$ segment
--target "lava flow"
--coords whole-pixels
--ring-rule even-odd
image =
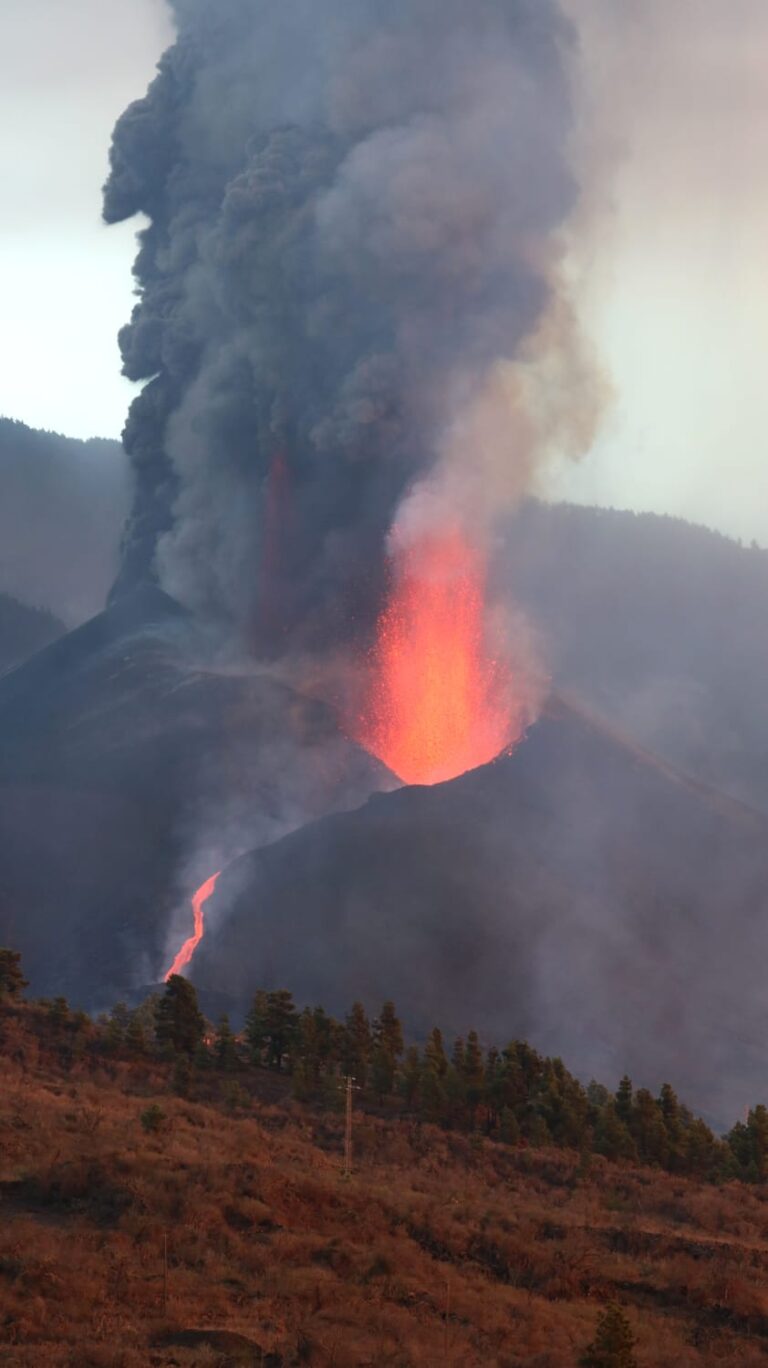
[[[357,731],[357,739],[408,784],[433,784],[453,778],[493,759],[515,741],[511,695],[511,671],[507,661],[488,655],[485,640],[485,560],[458,528],[431,532],[413,541],[395,540],[388,600],[378,622],[376,643],[372,653],[369,698]]]
[[[220,871],[208,879],[197,891],[192,899],[194,934],[185,941],[165,976],[166,983],[174,975],[180,974],[189,964],[204,934],[204,906],[213,893],[220,875]]]

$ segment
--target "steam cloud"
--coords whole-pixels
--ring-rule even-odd
[[[554,0],[187,0],[171,0],[178,34],[146,96],[126,109],[115,130],[103,212],[108,223],[148,214],[135,269],[140,300],[120,339],[126,375],[149,382],[132,406],[124,438],[137,480],[117,594],[151,575],[192,610],[225,625],[258,651],[326,647],[369,629],[379,593],[388,532],[403,500],[414,493],[417,511],[447,499],[484,523],[499,502],[519,497],[547,440],[562,442],[562,422],[537,374],[587,376],[558,280],[563,226],[578,199],[567,156],[571,116],[568,67],[573,32]],[[579,426],[590,425],[590,404],[579,403]]]

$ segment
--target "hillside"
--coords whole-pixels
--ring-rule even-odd
[[[117,569],[121,532],[130,501],[130,475],[120,442],[95,439],[83,441],[31,428],[20,422],[0,417],[0,589],[25,603],[42,606],[72,627],[101,609]]]
[[[703,1113],[719,1121],[737,1113],[762,1085],[768,1022],[762,974],[768,951],[768,823],[764,817],[675,773],[572,704],[556,698],[513,755],[447,784],[374,796],[363,808],[324,819],[226,868],[211,903],[211,928],[191,967],[196,984],[245,1003],[257,982],[271,988],[289,980],[303,1000],[321,1000],[333,1011],[355,991],[374,1003],[391,991],[417,1036],[437,1018],[456,1034],[473,1025],[488,1039],[510,1030],[550,1053],[569,1057],[582,1077],[617,1075],[625,1066],[654,1088],[671,1075]]]
[[[625,1059],[656,1084],[662,1072],[674,1073],[713,1118],[739,1110],[763,1068],[766,856],[762,837],[735,815],[744,810],[675,780],[675,766],[765,812],[768,805],[768,555],[674,520],[530,504],[509,531],[501,569],[542,634],[557,689],[571,688],[581,701],[568,724],[546,717],[512,759],[438,791],[397,794],[234,866],[222,881],[195,972],[235,1005],[259,969],[278,972],[292,935],[306,956],[307,976],[295,986],[333,999],[324,977],[337,975],[337,995],[353,980],[375,995],[388,960],[409,949],[393,981],[407,1013],[430,1001],[451,1025],[493,1024],[511,999],[519,1028],[550,1050],[570,1041],[580,1069],[613,1071]],[[147,589],[99,614],[0,680],[0,936],[21,946],[37,991],[61,991],[93,1006],[154,980],[189,931],[189,895],[214,870],[330,812],[354,808],[393,780],[340,734],[332,710],[300,697],[270,673],[217,667],[189,616],[157,589]],[[638,757],[637,744],[653,749],[671,769]]]
[[[0,1040],[4,1085],[0,1098],[0,1361],[24,1368],[143,1368],[149,1365],[315,1365],[319,1368],[450,1364],[463,1368],[567,1368],[592,1340],[599,1311],[610,1299],[621,1302],[636,1334],[638,1368],[764,1363],[768,1345],[766,1202],[764,1187],[731,1182],[719,1188],[649,1169],[560,1150],[499,1143],[473,1135],[359,1111],[354,1125],[355,1165],[351,1180],[341,1178],[343,1122],[338,1113],[291,1101],[287,1081],[270,1073],[224,1078],[208,1072],[173,1096],[169,1065],[106,1052],[88,1023],[52,1027],[50,1010],[5,1007]],[[154,1127],[140,1121],[156,1102],[162,1115]]]
[[[0,592],[0,675],[23,661],[64,633],[64,625],[46,610],[33,608],[19,602],[9,595]]]
[[[148,589],[121,600],[0,679],[0,940],[20,946],[37,992],[64,993],[92,1007],[156,979],[167,966],[170,945],[186,937],[189,899],[202,880],[234,855],[337,808],[358,805],[375,788],[393,783],[381,765],[340,735],[329,709],[296,693],[263,671],[216,670],[206,655],[204,643],[181,608],[158,590]]]
[[[556,687],[571,690],[645,746],[706,781],[768,811],[768,551],[738,543],[711,530],[670,517],[565,505],[551,506],[529,502],[507,527],[500,541],[496,572],[499,591],[520,601],[535,626]]]

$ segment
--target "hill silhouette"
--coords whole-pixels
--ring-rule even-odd
[[[768,812],[768,550],[743,545],[711,530],[670,517],[564,505],[551,506],[529,502],[504,531],[496,566],[497,584],[520,601],[538,630],[556,689],[570,689],[603,716],[613,718],[627,734],[676,765]]]
[[[44,609],[34,608],[20,602],[9,595],[0,592],[0,675],[22,662],[65,632],[64,624]]]
[[[117,569],[121,532],[130,501],[130,475],[120,442],[98,439],[83,441],[36,429],[7,418],[0,418],[0,590],[30,605],[45,608],[72,628],[101,609]],[[0,620],[0,651],[4,627]]]

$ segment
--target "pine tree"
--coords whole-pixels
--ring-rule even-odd
[[[630,1125],[630,1130],[635,1140],[640,1158],[649,1164],[665,1165],[669,1152],[669,1140],[659,1105],[648,1089],[639,1089],[635,1096]]]
[[[404,1043],[401,1023],[396,1014],[395,1006],[391,1001],[387,1001],[383,1005],[380,1015],[374,1025],[374,1042],[383,1046],[392,1058],[396,1061],[401,1057],[404,1049]]]
[[[477,1111],[484,1096],[485,1084],[485,1073],[483,1056],[477,1033],[473,1030],[468,1034],[464,1056],[463,1079],[470,1120],[474,1126]]]
[[[370,1023],[361,1002],[355,1002],[345,1020],[342,1039],[342,1064],[345,1074],[354,1077],[359,1087],[364,1090],[367,1085],[373,1044]]]
[[[437,1078],[444,1079],[448,1069],[448,1060],[445,1052],[442,1034],[439,1029],[435,1027],[429,1038],[424,1053],[424,1059],[425,1067],[431,1071]]]
[[[196,991],[191,983],[182,976],[172,975],[167,982],[165,992],[157,1005],[155,1021],[155,1032],[157,1041],[161,1048],[191,1056],[204,1038],[205,1023],[198,1006]]]
[[[445,1052],[442,1034],[436,1027],[430,1035],[425,1048],[422,1066],[421,1095],[422,1107],[427,1117],[433,1121],[439,1121],[444,1117],[447,1108],[446,1081],[449,1069],[449,1064]]]
[[[403,1052],[404,1044],[401,1024],[396,1014],[394,1004],[388,1000],[383,1006],[379,1017],[373,1024],[372,1080],[374,1089],[380,1099],[392,1093],[398,1061]]]
[[[499,1138],[504,1144],[517,1145],[520,1140],[520,1128],[513,1112],[507,1107],[503,1107],[499,1117],[499,1126],[498,1130]]]
[[[531,1146],[535,1148],[541,1148],[551,1145],[552,1138],[545,1119],[540,1113],[534,1112],[527,1120],[525,1128],[525,1135]]]
[[[636,1368],[637,1362],[633,1352],[636,1341],[629,1322],[621,1307],[611,1303],[599,1317],[594,1341],[589,1346],[579,1360],[579,1368]]]
[[[755,1169],[761,1181],[765,1179],[768,1168],[768,1111],[764,1105],[760,1104],[748,1113],[747,1129],[750,1143],[750,1160]]]
[[[266,1026],[268,1041],[267,1052],[269,1066],[280,1071],[284,1058],[291,1050],[295,1043],[298,1024],[298,1015],[290,991],[282,989],[267,994],[267,1009]]]
[[[621,1080],[617,1091],[615,1100],[616,1106],[616,1111],[619,1118],[625,1125],[629,1125],[632,1117],[633,1097],[633,1086],[629,1077],[625,1074]]]
[[[141,1056],[146,1053],[147,1045],[145,1030],[141,1017],[137,1011],[131,1014],[125,1034],[125,1046],[132,1055]]]
[[[263,1065],[268,1038],[268,994],[261,989],[256,994],[250,1011],[246,1020],[245,1035],[252,1062],[258,1066]]]
[[[420,1099],[420,1095],[422,1079],[422,1064],[418,1048],[412,1045],[406,1052],[403,1071],[402,1084],[403,1093],[408,1107],[414,1107]]]
[[[670,1084],[664,1083],[658,1101],[658,1105],[666,1132],[667,1142],[665,1158],[666,1165],[672,1169],[678,1171],[684,1168],[687,1158],[681,1106],[675,1093]]]
[[[611,1100],[600,1109],[594,1134],[594,1148],[596,1152],[611,1160],[627,1159],[632,1160],[637,1158],[637,1150],[634,1141],[626,1124],[621,1120],[615,1103]]]
[[[18,997],[28,985],[21,968],[21,956],[19,952],[6,948],[0,948],[0,1003],[5,999]]]
[[[224,1072],[231,1072],[237,1068],[238,1062],[236,1040],[231,1030],[228,1015],[224,1014],[220,1020],[216,1035],[214,1047],[214,1056],[216,1068]]]
[[[105,1046],[110,1053],[115,1053],[119,1051],[124,1044],[125,1034],[123,1027],[119,1018],[113,1013],[107,1023],[105,1034]]]
[[[704,1121],[698,1118],[693,1118],[685,1128],[682,1139],[684,1167],[690,1172],[706,1176],[718,1171],[724,1171],[730,1157],[727,1147],[716,1140],[714,1135]]]
[[[318,1086],[323,1072],[332,1072],[340,1031],[339,1024],[325,1012],[321,1006],[313,1009],[305,1008],[298,1020],[296,1043],[295,1047],[301,1059],[306,1075],[307,1082]]]
[[[69,1024],[70,1020],[70,1009],[69,1004],[66,998],[62,996],[55,997],[50,1005],[48,1014],[51,1025],[56,1031],[61,1030]]]
[[[188,1056],[180,1053],[176,1058],[173,1071],[172,1083],[173,1091],[178,1095],[186,1098],[189,1094],[192,1078],[192,1065]]]
[[[680,1105],[677,1096],[669,1083],[664,1083],[662,1086],[659,1101],[660,1109],[665,1123],[668,1127],[680,1121]]]
[[[468,1033],[463,1063],[463,1071],[469,1087],[481,1089],[484,1075],[483,1055],[480,1046],[477,1032],[473,1030]]]
[[[105,1032],[105,1043],[108,1050],[113,1053],[118,1051],[124,1046],[126,1031],[131,1017],[126,1003],[120,1002],[112,1008]]]

